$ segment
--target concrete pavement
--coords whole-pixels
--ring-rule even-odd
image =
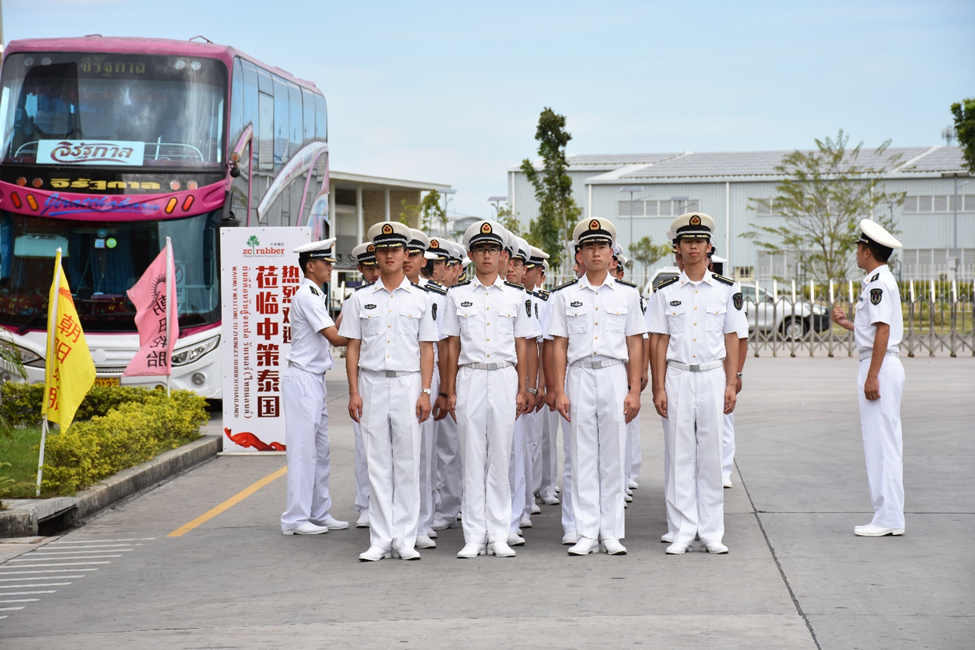
[[[908,534],[899,538],[861,539],[852,535],[852,526],[869,521],[869,504],[855,393],[855,359],[749,359],[737,417],[738,457],[733,489],[725,491],[728,556],[694,553],[670,558],[658,540],[665,529],[660,424],[646,393],[642,415],[644,472],[627,516],[626,557],[568,557],[560,543],[559,507],[543,506],[515,559],[455,560],[463,541],[459,528],[441,532],[437,549],[422,551],[421,562],[358,563],[355,556],[368,546],[368,531],[352,529],[314,537],[282,537],[277,522],[285,500],[282,477],[178,538],[167,535],[285,465],[283,456],[221,457],[109,511],[79,529],[0,564],[0,648],[189,648],[212,647],[241,648],[580,648],[601,646],[667,648],[972,648],[975,637],[975,478],[971,472],[975,458],[975,359],[904,359],[908,379],[903,407]],[[353,521],[352,433],[340,367],[330,386],[334,516]],[[0,559],[13,554],[0,544]]]

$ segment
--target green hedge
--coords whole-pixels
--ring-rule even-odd
[[[45,457],[44,486],[59,494],[69,495],[115,473],[151,459],[160,453],[171,450],[201,437],[199,430],[209,419],[205,399],[190,391],[174,391],[168,399],[164,391],[133,389],[144,393],[137,398],[112,408],[104,416],[94,416],[88,421],[75,421],[66,432],[59,432],[48,437]],[[101,402],[95,400],[99,405],[111,401],[107,398]]]
[[[40,410],[45,386],[39,383],[31,384],[16,382],[5,382],[0,388],[0,405],[10,426],[33,426],[39,424],[41,420]],[[159,391],[138,387],[116,387],[92,386],[76,412],[74,421],[90,420],[94,417],[107,415],[110,410],[127,403],[144,403]]]

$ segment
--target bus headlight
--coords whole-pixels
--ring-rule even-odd
[[[0,345],[11,357],[15,358],[19,355],[20,363],[26,366],[29,365],[43,367],[43,361],[41,356],[29,350],[5,341],[0,341]]]
[[[217,336],[206,340],[192,347],[182,349],[175,352],[172,357],[172,366],[182,366],[193,362],[197,360],[218,347],[220,338],[221,337]]]

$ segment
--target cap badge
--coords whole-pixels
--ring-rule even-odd
[[[374,253],[375,251],[375,247],[373,244],[369,244],[366,249],[367,252],[370,253]]]
[[[430,248],[439,248],[439,242],[436,240],[432,240],[430,243]]]
[[[382,228],[382,234],[387,235],[391,234],[393,233],[393,229],[391,225],[389,224],[385,224]]]
[[[590,221],[589,225],[589,229],[592,230],[599,230],[600,228],[600,224],[599,220],[595,219],[594,219]]]
[[[481,227],[480,229],[482,234],[488,234],[492,233],[492,227],[490,223],[485,222]]]
[[[690,217],[689,224],[693,226],[697,226],[701,225],[701,218],[697,215],[695,215]]]

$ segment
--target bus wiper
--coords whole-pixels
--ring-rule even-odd
[[[37,322],[47,318],[47,313],[43,314],[37,314],[31,319],[26,323],[18,328],[18,335],[22,336],[37,323]]]

